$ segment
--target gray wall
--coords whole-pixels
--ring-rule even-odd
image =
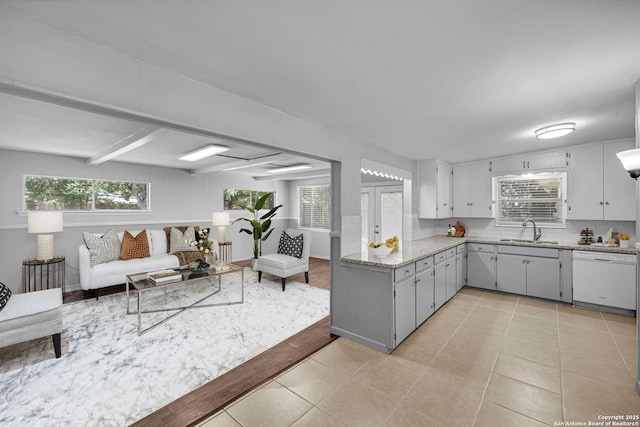
[[[22,260],[34,257],[36,252],[36,235],[27,233],[27,216],[22,210],[23,175],[28,174],[141,181],[151,182],[150,213],[64,213],[64,232],[55,233],[56,254],[66,256],[67,285],[71,288],[79,283],[78,272],[78,246],[83,243],[82,231],[101,233],[112,227],[117,231],[161,228],[172,225],[195,224],[205,227],[211,226],[211,212],[222,210],[224,188],[237,188],[276,192],[277,204],[283,203],[286,208],[291,204],[289,186],[286,181],[255,181],[250,177],[227,173],[215,173],[203,175],[192,175],[182,170],[109,162],[96,166],[87,165],[85,159],[4,150],[0,150],[0,193],[2,197],[0,207],[0,281],[8,285],[15,292],[22,292]],[[252,255],[252,241],[249,235],[238,233],[241,223],[227,227],[227,238],[233,242],[232,260],[250,259]],[[275,250],[280,231],[290,225],[290,209],[283,209],[276,218],[274,234],[266,243],[264,250]],[[232,219],[250,214],[244,211],[232,211]],[[314,240],[314,244],[322,244],[321,239]]]

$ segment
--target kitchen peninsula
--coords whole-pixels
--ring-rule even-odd
[[[572,251],[577,250],[635,255],[635,249],[605,246],[586,246],[575,243],[543,241],[539,242],[483,237],[434,237],[401,243],[399,251],[382,258],[371,255],[367,250],[341,258],[331,295],[331,333],[345,337],[388,354],[465,285],[485,289],[572,303]]]

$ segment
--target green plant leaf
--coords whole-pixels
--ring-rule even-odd
[[[255,204],[255,210],[259,210],[262,209],[263,206],[266,201],[272,193],[266,193],[258,199]]]
[[[255,209],[249,206],[235,203],[231,205],[234,207],[239,207],[248,211],[252,213],[255,213]]]
[[[262,241],[265,241],[270,235],[273,231],[273,228],[272,230],[268,230],[270,231],[263,237],[262,236]]]
[[[283,206],[284,205],[279,205],[273,208],[261,217],[260,219],[265,219],[274,216],[276,212],[279,208]]]

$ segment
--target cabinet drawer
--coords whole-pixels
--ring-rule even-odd
[[[448,251],[443,251],[434,255],[434,264],[438,264],[446,260]]]
[[[465,250],[465,246],[463,243],[462,245],[458,245],[456,248],[456,253],[464,253],[466,249]]]
[[[448,250],[447,251],[447,258],[451,258],[455,257],[456,253],[456,249],[455,247]]]
[[[481,252],[488,252],[493,253],[496,245],[477,243],[468,243],[468,250],[472,251]]]
[[[398,282],[402,280],[415,274],[415,263],[412,263],[407,265],[394,269],[394,282]]]
[[[433,267],[433,260],[434,260],[432,256],[430,256],[417,261],[415,264],[415,268],[416,272],[420,272],[432,267]]]
[[[498,253],[503,254],[509,254],[529,256],[533,256],[553,258],[559,258],[559,250],[551,248],[539,248],[527,246],[498,245]]]

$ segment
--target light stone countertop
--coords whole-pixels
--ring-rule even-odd
[[[588,251],[621,253],[636,255],[636,250],[633,245],[629,248],[586,245],[580,245],[576,242],[540,243],[507,241],[497,238],[468,236],[460,238],[443,236],[434,236],[428,238],[405,242],[401,242],[400,250],[392,253],[383,258],[376,257],[367,250],[340,258],[342,262],[385,268],[395,268],[400,267],[464,243],[478,243],[547,248]]]

